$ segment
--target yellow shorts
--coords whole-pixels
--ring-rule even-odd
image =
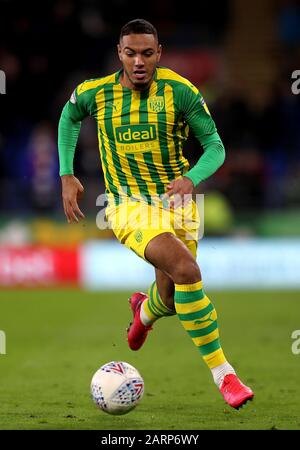
[[[143,201],[137,201],[128,199],[116,206],[110,202],[106,208],[106,216],[111,227],[118,240],[127,247],[135,252],[137,255],[146,260],[144,253],[148,244],[154,237],[166,232],[172,233],[180,239],[187,247],[196,258],[200,220],[198,210],[195,202],[191,201],[187,206],[175,209],[165,208],[160,202],[158,206],[150,205]]]

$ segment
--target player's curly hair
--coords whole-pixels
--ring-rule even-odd
[[[121,29],[120,33],[120,37],[119,39],[121,40],[123,36],[133,34],[153,34],[157,41],[158,41],[158,34],[156,29],[151,23],[146,20],[138,18],[130,21],[124,25]]]

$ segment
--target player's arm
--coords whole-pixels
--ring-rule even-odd
[[[192,194],[194,187],[215,173],[218,168],[222,165],[225,159],[225,149],[218,133],[214,122],[205,103],[203,98],[195,87],[191,85],[191,87],[183,85],[181,90],[179,99],[180,107],[184,115],[186,121],[203,147],[204,152],[192,169],[191,169],[182,177],[171,182],[167,187],[167,196],[177,194],[181,196]]]
[[[60,119],[58,129],[58,145],[60,172],[62,187],[62,195],[64,211],[69,223],[78,222],[84,215],[78,205],[78,201],[81,197],[84,191],[83,187],[79,180],[74,175],[73,164],[75,151],[81,126],[81,121],[88,115],[85,103],[84,102],[84,96],[78,96],[77,92],[78,87],[73,93],[70,99],[64,107]]]
[[[225,148],[217,131],[215,123],[212,118],[205,102],[202,96],[194,86],[189,87],[187,86],[185,91],[184,106],[185,110],[184,115],[186,121],[192,130],[195,136],[201,144],[204,152],[192,169],[189,170],[184,176],[190,179],[195,187],[201,182],[205,180],[215,173],[225,160]]]

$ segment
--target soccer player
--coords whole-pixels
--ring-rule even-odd
[[[69,223],[79,221],[84,216],[78,205],[78,200],[84,189],[81,183],[73,174],[73,158],[82,120],[89,115],[96,119],[101,160],[108,198],[106,215],[118,240],[152,265],[155,269],[155,282],[151,285],[147,295],[141,292],[134,293],[129,300],[133,315],[133,321],[127,331],[128,344],[132,350],[138,350],[143,344],[155,321],[161,317],[176,314],[198,349],[224,399],[232,407],[239,408],[254,396],[252,390],[241,382],[226,358],[220,344],[216,310],[204,290],[199,266],[196,261],[198,220],[196,204],[190,198],[196,185],[212,175],[224,163],[225,151],[214,122],[203,98],[196,87],[187,80],[173,71],[158,65],[162,51],[157,32],[153,25],[141,18],[131,21],[122,27],[117,51],[123,68],[109,76],[85,81],[78,86],[65,106],[60,118],[58,140],[63,203],[65,214]],[[193,168],[189,169],[189,164],[182,152],[183,143],[187,139],[189,126],[201,144],[204,151]],[[189,211],[187,220],[177,221],[178,215]]]

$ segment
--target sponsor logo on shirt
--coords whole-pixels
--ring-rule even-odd
[[[116,129],[116,138],[118,143],[125,144],[129,144],[155,140],[157,136],[156,135],[156,126],[153,124],[143,124],[141,125],[129,125],[118,127]]]

